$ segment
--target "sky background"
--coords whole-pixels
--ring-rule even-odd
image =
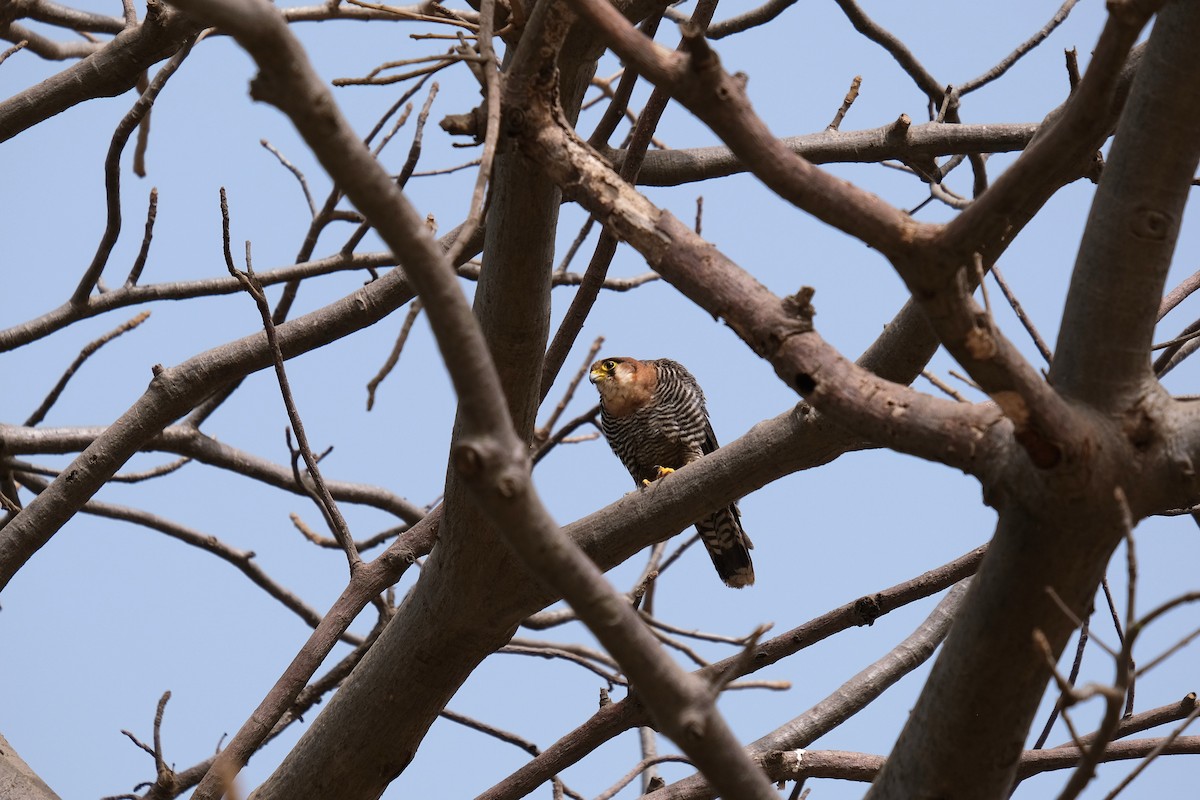
[[[171,690],[162,732],[167,760],[182,769],[212,754],[222,736],[236,731],[307,637],[308,626],[219,559],[143,528],[79,515],[32,559],[5,591],[0,612],[0,732],[64,799],[120,794],[153,777],[153,761],[119,733],[122,728],[149,742],[156,701]],[[755,542],[756,586],[740,592],[722,588],[701,548],[692,549],[658,583],[657,615],[675,625],[742,637],[766,621],[778,634],[848,601],[908,579],[987,542],[996,519],[973,480],[944,467],[885,452],[861,452],[767,486],[742,501],[743,522]],[[303,171],[319,204],[330,184],[280,112],[247,97],[252,63],[228,38],[201,42],[155,104],[146,180],[132,175],[130,144],[122,166],[124,229],[104,276],[109,286],[122,284],[141,241],[148,193],[159,190],[158,220],[143,283],[224,276],[217,189],[229,191],[235,255],[250,238],[257,270],[291,264],[308,225],[309,212],[295,179],[258,142],[266,138]],[[289,378],[314,449],[336,448],[322,464],[326,477],[384,486],[422,506],[440,496],[455,401],[424,318],[368,414],[365,387],[389,353],[404,313],[288,363]],[[136,97],[86,102],[0,145],[0,329],[37,316],[64,303],[95,252],[105,221],[103,162],[113,129]],[[813,285],[819,332],[848,356],[856,358],[904,303],[904,286],[879,254],[775,198],[752,177],[736,176],[701,185],[645,190],[652,201],[688,221],[704,195],[703,235],[780,296]],[[907,112],[917,123],[927,118],[925,99],[886,53],[854,32],[834,3],[825,0],[792,6],[773,24],[714,44],[727,69],[746,72],[754,106],[779,136],[819,132],[829,123],[855,74],[864,84],[841,129],[876,128]],[[595,337],[606,336],[604,354],[675,358],[690,368],[705,389],[715,432],[723,443],[794,406],[798,398],[728,329],[659,281],[627,293],[603,293],[538,421],[544,420]],[[327,609],[346,582],[345,557],[304,543],[287,518],[294,511],[316,527],[320,516],[308,501],[193,463],[149,484],[107,485],[96,498],[154,511],[257,554],[260,566],[319,610]],[[251,299],[237,296],[148,305],[149,321],[101,350],[82,369],[42,426],[101,426],[118,418],[143,392],[154,364],[172,365],[260,327]],[[864,10],[903,40],[939,81],[958,84],[990,68],[1053,16],[1056,3],[868,2]],[[720,704],[740,738],[750,742],[803,712],[911,633],[940,598],[929,599],[832,638],[753,677],[792,682],[789,692],[727,692]],[[488,658],[449,705],[547,747],[594,712],[602,679],[568,664],[503,654]],[[1061,190],[1002,258],[1001,267],[1045,339],[1052,343],[1093,186],[1083,180]],[[1084,0],[1057,31],[1002,79],[964,99],[964,122],[1036,122],[1067,96],[1063,49],[1077,47],[1084,67],[1105,18],[1102,3]],[[522,750],[441,720],[386,797],[474,797],[526,761]],[[24,421],[84,345],[144,309],[133,306],[85,321],[0,358],[0,422]],[[410,40],[431,26],[344,22],[293,26],[325,78],[361,76],[383,61],[440,52],[446,43]],[[629,490],[629,477],[601,440],[557,448],[534,472],[541,497],[562,524],[601,508]],[[1200,538],[1187,518],[1146,520],[1137,528],[1141,610],[1196,586]],[[203,427],[212,437],[276,462],[286,464],[285,417],[272,373],[255,374]],[[927,673],[928,663],[813,747],[887,753]],[[478,103],[476,84],[460,67],[442,72],[418,171],[449,167],[478,156],[478,150],[454,148],[435,122]],[[438,177],[413,177],[405,193],[446,232],[466,217],[474,170]],[[631,731],[561,777],[589,798],[602,791],[641,758]],[[1138,711],[1173,702],[1198,686],[1194,644],[1139,682]],[[911,177],[876,165],[828,167],[906,209],[926,199],[926,187]],[[1124,796],[1170,798],[1195,789],[1196,759],[1176,756],[1155,764]],[[406,86],[337,88],[341,109],[364,134]],[[0,66],[0,97],[11,95],[65,67],[22,51]],[[343,273],[304,282],[292,318],[325,305],[362,285],[363,274]],[[657,136],[675,148],[716,144],[716,137],[681,108],[671,104]],[[304,729],[297,724],[253,759],[239,781],[244,792],[267,777]],[[1194,610],[1186,609],[1146,633],[1142,661],[1196,627]],[[1188,216],[1169,286],[1197,269],[1200,241]],[[380,511],[341,504],[357,538],[396,524]],[[1036,365],[1040,358],[990,284],[1001,325]],[[1023,783],[1017,797],[1052,797],[1067,777],[1059,772]],[[858,797],[864,785],[810,780],[814,799]],[[609,275],[628,278],[648,269],[632,248],[620,246]],[[1157,339],[1171,338],[1197,315],[1191,299],[1164,320]],[[586,218],[567,204],[558,229],[560,257]],[[1081,680],[1111,681],[1112,662],[1092,647]],[[1165,383],[1175,393],[1198,392],[1197,368],[1184,364]],[[405,159],[413,128],[411,119],[384,154],[394,172]],[[342,224],[323,236],[316,257],[335,253],[352,229]],[[1092,796],[1121,779],[1131,764],[1102,765]],[[609,575],[628,590],[645,562],[639,555]],[[592,642],[586,631],[573,627],[518,635]],[[120,0],[76,0],[71,6],[120,16]],[[596,399],[585,382],[563,418],[584,412]],[[1113,591],[1124,598],[1124,561],[1119,551],[1109,572]],[[166,463],[169,454],[133,458],[126,472]],[[953,213],[933,203],[916,218],[938,222]],[[574,290],[554,290],[555,326]],[[730,654],[730,648],[700,643],[695,648],[713,660]],[[945,379],[954,364],[940,352],[930,368]],[[964,167],[949,184],[968,195],[971,175]],[[1093,634],[1116,643],[1102,610]],[[594,231],[572,268],[582,270],[597,236]],[[998,155],[988,163],[993,180],[1012,159]],[[590,134],[603,105],[585,114],[580,128]],[[691,774],[685,765],[663,765],[668,780]],[[678,31],[664,22],[659,40],[674,47]],[[1097,711],[1087,707],[1075,718],[1088,731]],[[61,468],[70,458],[45,456],[32,461]],[[729,2],[717,20],[751,7]],[[365,633],[375,613],[369,609],[354,629]],[[417,577],[411,570],[396,589],[399,597]],[[372,235],[359,250],[383,249]],[[1069,738],[1059,723],[1050,744]]]

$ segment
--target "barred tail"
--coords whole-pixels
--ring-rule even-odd
[[[740,516],[736,503],[696,523],[696,527],[720,577],[726,585],[735,588],[742,588],[753,584],[755,578],[749,550],[753,545],[740,524]]]

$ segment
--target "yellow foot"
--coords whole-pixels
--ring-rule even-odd
[[[648,486],[655,480],[660,479],[666,475],[675,472],[673,468],[664,467],[659,465],[655,467],[657,473],[654,479],[642,479],[642,486]]]

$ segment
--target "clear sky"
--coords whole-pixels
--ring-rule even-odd
[[[64,799],[120,794],[153,777],[153,761],[119,733],[123,728],[149,742],[155,705],[164,690],[173,692],[162,729],[167,760],[182,769],[206,757],[238,728],[309,634],[307,625],[212,555],[129,524],[80,515],[34,557],[6,590],[0,615],[0,731]],[[847,601],[913,577],[987,541],[995,521],[974,480],[943,467],[884,452],[862,452],[765,487],[742,501],[743,523],[755,542],[756,586],[742,592],[722,588],[700,548],[691,549],[659,582],[657,613],[672,624],[740,637],[767,621],[780,633]],[[200,43],[164,91],[154,110],[146,180],[133,176],[129,146],[122,167],[124,229],[104,277],[109,286],[121,285],[140,244],[149,190],[160,192],[154,241],[142,283],[224,276],[217,189],[228,188],[236,254],[249,238],[258,270],[291,264],[308,224],[308,210],[294,178],[258,142],[266,138],[303,171],[319,204],[330,184],[280,112],[249,100],[250,59],[225,37]],[[288,363],[297,402],[315,448],[336,447],[322,465],[328,477],[383,486],[420,505],[434,503],[441,491],[455,400],[423,319],[368,414],[365,386],[386,357],[404,316],[400,312],[374,327]],[[0,329],[36,316],[64,303],[91,259],[105,224],[103,162],[113,129],[135,99],[132,93],[79,105],[0,145]],[[646,190],[652,201],[689,220],[702,193],[704,236],[780,295],[815,286],[818,331],[847,355],[856,358],[904,303],[903,284],[877,253],[776,199],[752,177],[736,176],[699,186]],[[907,112],[917,123],[927,119],[925,100],[886,53],[856,34],[833,2],[792,6],[773,25],[714,44],[727,69],[745,71],[755,106],[779,136],[818,132],[828,124],[855,74],[863,88],[841,129],[876,128]],[[701,380],[719,440],[730,441],[799,400],[729,329],[658,281],[628,293],[603,293],[563,373],[579,367],[593,338],[605,336],[605,354],[676,358]],[[257,553],[260,566],[318,610],[327,609],[347,579],[343,555],[304,543],[287,517],[293,511],[317,527],[321,518],[307,501],[199,464],[150,483],[106,486],[97,499],[148,509]],[[260,327],[252,301],[242,295],[149,305],[150,320],[89,360],[42,426],[106,426],[141,394],[156,363],[171,365]],[[1058,4],[1056,3],[864,2],[866,11],[901,38],[939,80],[956,84],[987,70],[1051,18]],[[594,712],[603,680],[570,664],[495,654],[474,674],[449,706],[547,746]],[[720,703],[741,739],[751,741],[801,713],[908,635],[937,601],[930,599],[822,643],[754,677],[792,682],[789,691],[746,690],[725,695]],[[1045,338],[1053,343],[1074,253],[1094,187],[1083,180],[1061,190],[1003,258],[1000,265]],[[1036,122],[1066,97],[1063,48],[1077,47],[1084,67],[1104,19],[1103,5],[1089,0],[1007,76],[963,101],[964,122]],[[526,761],[519,749],[439,720],[410,768],[384,797],[473,797]],[[84,345],[143,309],[135,306],[93,318],[0,357],[0,421],[19,425]],[[557,520],[571,522],[628,492],[629,478],[602,440],[557,448],[534,472],[539,491]],[[343,23],[296,26],[324,78],[362,76],[381,61],[438,53],[446,43],[410,40],[422,25]],[[1146,520],[1138,529],[1141,609],[1195,587],[1200,540],[1190,518]],[[259,372],[204,426],[209,435],[274,462],[286,463],[285,418],[273,375]],[[887,753],[928,669],[920,669],[814,747]],[[435,121],[478,103],[476,87],[462,67],[441,73],[419,171],[448,167],[476,157],[477,149],[454,149]],[[411,180],[407,195],[446,232],[466,215],[474,171]],[[632,732],[561,776],[572,789],[594,797],[641,758]],[[1197,688],[1194,644],[1140,683],[1137,710],[1166,704]],[[878,166],[844,166],[832,170],[909,209],[928,194],[915,178]],[[1126,797],[1178,797],[1195,784],[1195,759],[1175,756],[1151,767]],[[337,89],[343,112],[364,132],[403,89],[393,86]],[[7,97],[64,67],[23,51],[0,65],[0,96]],[[363,275],[343,273],[304,283],[293,316],[322,306],[362,285]],[[674,148],[716,144],[715,136],[674,104],[659,127],[659,138]],[[246,791],[268,775],[303,728],[295,726],[252,761],[240,781]],[[1184,611],[1146,635],[1145,660],[1195,627],[1193,611]],[[355,535],[363,538],[396,522],[380,512],[342,504]],[[1188,218],[1169,285],[1197,269],[1198,237]],[[1055,795],[1066,777],[1061,772],[1024,783],[1018,798]],[[648,269],[632,249],[621,246],[609,274],[627,278]],[[863,786],[814,780],[814,799],[860,797]],[[1194,299],[1166,318],[1157,338],[1171,338],[1196,315]],[[412,136],[412,119],[384,154],[390,170],[399,171]],[[560,221],[559,257],[586,217],[569,204]],[[1111,681],[1111,661],[1091,648],[1083,680]],[[998,310],[1003,327],[1039,367],[1041,360],[1006,308]],[[1197,392],[1197,370],[1185,364],[1166,381],[1173,393]],[[343,225],[321,240],[316,256],[334,254],[351,230]],[[573,626],[529,637],[591,642],[588,632]],[[610,574],[626,590],[642,567],[641,555]],[[120,16],[120,0],[78,0],[70,5]],[[596,402],[586,383],[566,411],[568,419]],[[950,359],[940,352],[930,369],[959,387]],[[1111,786],[1129,767],[1102,766],[1097,784]],[[135,457],[128,471],[166,463],[170,455]],[[729,647],[699,643],[695,648],[713,660],[730,654]],[[1110,571],[1114,592],[1124,597],[1121,554]],[[917,218],[940,221],[953,213],[934,203]],[[1094,632],[1111,644],[1116,639],[1101,610]],[[574,290],[554,292],[556,324]],[[964,168],[949,183],[969,195],[970,177]],[[70,457],[39,456],[36,463],[63,467]],[[994,177],[1012,160],[999,155],[988,163]],[[538,419],[543,421],[565,387],[564,378]],[[674,46],[675,26],[665,23],[659,39]],[[691,773],[681,765],[665,765],[668,779]],[[596,233],[572,266],[582,271]],[[750,7],[728,2],[718,20]],[[1096,714],[1088,708],[1077,715],[1086,731]],[[600,105],[580,125],[590,133]],[[1060,724],[1050,743],[1070,738]],[[383,249],[371,236],[360,250]],[[370,609],[354,629],[367,631]]]

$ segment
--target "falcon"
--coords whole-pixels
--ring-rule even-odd
[[[718,446],[707,412],[703,392],[693,375],[677,362],[669,359],[639,360],[627,357],[609,357],[595,362],[590,368],[590,380],[596,387],[601,398],[600,428],[612,449],[630,473],[637,485],[641,487],[716,450]],[[754,584],[754,573],[749,551],[753,546],[742,527],[736,502],[702,517],[695,525],[721,579],[730,587],[740,588]]]

